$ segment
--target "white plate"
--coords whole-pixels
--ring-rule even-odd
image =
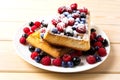
[[[97,34],[101,34],[106,40],[107,38],[108,44],[109,42],[109,46],[106,47],[107,53],[108,54],[104,57],[102,57],[102,61],[98,62],[94,64],[88,64],[85,59],[86,58],[82,58],[82,63],[80,65],[73,68],[66,68],[62,67],[50,66],[45,66],[41,64],[36,62],[30,58],[30,54],[31,54],[29,50],[28,51],[28,46],[23,45],[19,43],[19,39],[21,36],[23,32],[23,27],[20,27],[20,29],[18,29],[15,35],[14,39],[14,43],[15,49],[18,55],[26,61],[31,64],[39,68],[44,69],[49,71],[58,72],[66,73],[79,72],[91,69],[96,67],[105,61],[108,56],[110,52],[110,42],[107,36],[104,32],[105,31],[103,31],[99,28],[93,25],[91,26],[96,29],[97,33]]]

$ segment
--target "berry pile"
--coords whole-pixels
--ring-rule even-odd
[[[80,65],[80,64],[82,61],[81,56],[85,56],[87,64],[94,64],[101,61],[103,59],[100,57],[103,57],[107,55],[106,48],[108,45],[108,41],[102,37],[102,35],[96,33],[96,31],[93,27],[91,30],[90,39],[90,44],[91,46],[89,50],[87,51],[82,51],[72,50],[71,52],[67,53],[62,56],[57,58],[53,58],[39,48],[35,48],[34,46],[30,45],[28,45],[28,50],[31,52],[31,56],[30,54],[31,59],[35,60],[35,62],[48,66],[51,65],[65,67],[74,67]],[[58,8],[58,13],[60,14],[59,18],[55,19],[52,20],[52,23],[55,27],[50,31],[55,34],[60,34],[62,33],[67,36],[76,36],[76,34],[82,33],[86,33],[86,17],[89,13],[87,9],[88,8],[78,9],[77,8],[77,4],[75,3],[73,4],[71,4],[70,7],[63,6]],[[44,34],[46,31],[48,24],[45,20],[40,21],[30,22],[28,27],[24,27],[23,30],[23,35],[20,37],[19,42],[24,45],[27,45],[27,44],[26,40],[29,35],[38,30],[40,30],[40,37],[43,38]]]
[[[77,36],[81,36],[78,34],[83,34],[87,32],[87,24],[86,26],[87,22],[87,17],[89,14],[88,9],[84,7],[85,8],[79,8],[81,9],[76,8],[78,7],[76,3],[71,4],[68,8],[67,6],[62,6],[58,8],[58,10],[59,16],[51,20],[52,25],[54,25],[54,28],[51,29],[51,32],[55,34],[59,34],[71,37],[79,38],[81,38]]]
[[[30,57],[38,63],[40,63],[47,66],[50,65],[65,67],[73,67],[78,66],[81,62],[82,61],[80,57],[82,56],[86,56],[86,62],[90,64],[95,64],[93,63],[99,62],[103,59],[100,58],[103,57],[107,55],[107,53],[105,47],[109,46],[108,45],[108,41],[102,37],[103,36],[97,34],[95,29],[93,28],[91,29],[90,40],[91,48],[87,51],[81,51],[73,50],[70,52],[58,58],[53,58],[46,53],[44,52],[39,48],[35,48],[34,46],[30,45],[28,45],[28,49],[31,53]],[[45,22],[44,20],[40,22],[37,21],[33,23],[34,22],[30,22],[29,25],[29,27],[27,27],[23,28],[23,31],[24,33],[19,40],[21,44],[25,45],[26,43],[26,38],[32,33],[36,31],[39,29],[41,33],[41,36],[42,38],[46,30],[48,24],[43,22]],[[34,27],[34,31],[33,32],[33,27],[35,26],[39,26],[35,28]]]
[[[41,35],[42,38],[46,30],[46,28],[48,25],[48,23],[43,20],[41,22],[37,21],[33,22],[30,22],[28,27],[24,27],[23,30],[23,34],[19,40],[20,43],[24,45],[28,44],[26,42],[26,38],[31,34],[36,31],[40,29]]]
[[[101,61],[101,57],[103,57],[107,55],[107,53],[105,47],[109,46],[108,45],[108,41],[101,36],[102,35],[97,35],[96,31],[93,27],[91,30],[90,38],[90,42],[91,46],[90,50],[89,50],[85,52],[82,53],[87,56],[86,59],[86,60],[89,64],[93,64],[97,62]]]

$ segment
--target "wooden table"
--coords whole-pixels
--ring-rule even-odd
[[[1,0],[0,5],[0,80],[48,80],[119,80],[120,78],[120,36],[119,38],[120,30],[120,0]],[[111,51],[109,56],[105,62],[99,66],[93,69],[87,71],[70,74],[66,74],[58,73],[51,72],[37,68],[31,65],[22,59],[17,55],[13,46],[13,42],[12,40],[16,30],[27,22],[33,19],[34,18],[38,18],[45,15],[52,15],[56,13],[58,7],[64,5],[68,5],[75,2],[78,3],[79,7],[85,5],[91,12],[91,21],[95,23],[98,26],[105,31],[108,36],[110,40],[111,46]]]

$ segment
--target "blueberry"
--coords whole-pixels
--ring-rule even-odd
[[[29,47],[29,51],[32,52],[35,50],[35,47],[30,45]]]
[[[42,51],[39,55],[41,58],[48,55],[46,54],[48,53],[43,52]]]
[[[80,18],[86,18],[86,14],[82,12],[81,14],[80,12]]]
[[[39,48],[35,48],[35,52],[41,53],[39,52],[41,52],[41,49]]]
[[[87,51],[89,55],[94,55],[96,51],[94,47],[91,47],[90,50]]]
[[[94,32],[95,32],[97,31],[93,28],[91,28],[91,33]]]
[[[66,16],[68,17],[66,18],[71,18],[73,16],[70,14]]]
[[[78,25],[80,23],[78,21],[74,23],[74,25]]]
[[[96,42],[98,41],[95,39],[94,39],[90,41],[91,45],[95,43]]]
[[[97,46],[95,46],[95,50],[98,51],[99,47]]]
[[[62,67],[68,67],[68,66],[67,62],[63,61],[62,62]]]
[[[27,38],[29,36],[26,34],[24,34],[21,36]]]
[[[85,24],[87,22],[85,21],[80,21],[80,24]]]
[[[100,62],[101,61],[101,57],[97,55],[94,55],[97,62]]]
[[[85,18],[81,18],[81,19],[80,23],[85,24],[86,23],[86,19]]]
[[[41,58],[40,56],[36,56],[34,60],[38,63],[40,62]]]
[[[48,25],[48,23],[44,20],[42,20],[41,23],[43,27],[47,27]]]
[[[96,38],[97,39],[101,37],[101,35],[97,35]]]
[[[74,66],[76,66],[80,64],[81,60],[79,57],[73,57],[72,61],[73,61]]]
[[[75,24],[72,28],[74,30],[76,30]]]
[[[69,12],[63,12],[63,16],[64,15],[67,17],[69,14]]]
[[[41,32],[40,36],[43,40],[44,34],[45,33],[42,33]]]
[[[68,61],[68,63],[67,61],[68,67],[74,67],[74,63],[72,61]]]
[[[65,32],[64,35],[69,36],[73,36],[74,34],[69,32]]]
[[[108,42],[105,38],[102,42],[104,46],[104,47],[108,46]]]
[[[80,23],[80,18],[76,18],[75,21]]]
[[[31,27],[35,24],[32,22],[30,22],[29,25]]]
[[[52,31],[53,33],[57,34],[58,32],[57,28],[53,28]]]

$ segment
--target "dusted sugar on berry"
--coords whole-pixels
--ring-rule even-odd
[[[77,50],[83,50],[85,51],[89,49],[90,47],[90,41],[89,37],[90,31],[89,29],[90,25],[90,14],[88,14],[89,12],[87,8],[78,8],[78,4],[76,3],[74,3],[68,6],[62,6],[58,8],[58,15],[53,17],[50,22],[49,22],[47,31],[44,36],[43,38],[48,42],[54,45],[58,45],[60,46],[67,47]],[[81,11],[82,10],[84,11]]]
[[[57,34],[57,31],[59,31],[61,33],[65,33],[64,36],[70,36],[71,38],[75,36],[77,33],[77,39],[80,35],[78,34],[86,34],[88,30],[87,31],[88,27],[87,23],[88,24],[86,15],[87,16],[88,16],[88,12],[87,8],[84,8],[78,9],[78,7],[77,3],[74,3],[70,5],[70,7],[63,6],[58,8],[58,13],[61,14],[57,17],[52,19],[51,22],[53,26],[54,26],[51,30],[51,31],[53,34]],[[70,35],[68,34],[66,34],[66,32],[69,26],[71,27],[71,31],[69,27],[69,29],[70,33],[69,31]],[[57,30],[54,30],[55,29],[54,27],[56,27]],[[74,31],[75,33],[75,34],[73,33]]]

